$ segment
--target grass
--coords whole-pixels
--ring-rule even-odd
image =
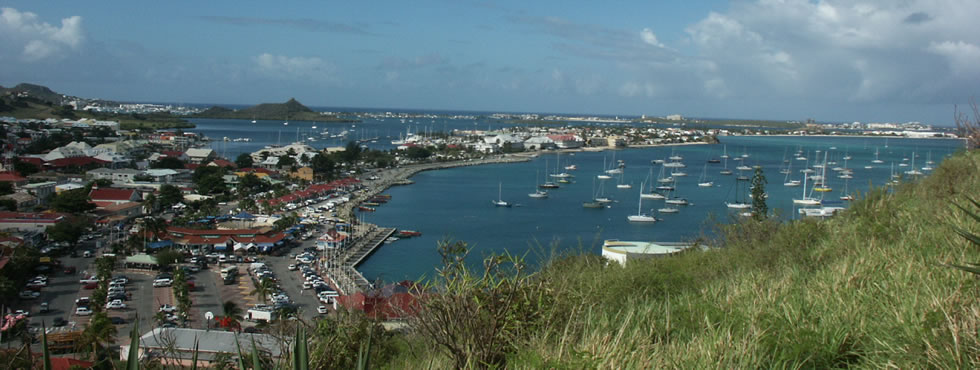
[[[690,251],[670,258],[631,262],[627,268],[606,264],[599,257],[585,255],[557,258],[536,275],[537,282],[550,303],[541,306],[534,332],[507,357],[507,368],[825,368],[829,367],[976,368],[980,359],[980,308],[976,277],[944,264],[979,260],[977,251],[951,230],[951,224],[977,234],[980,226],[951,204],[966,204],[964,195],[980,194],[980,153],[972,152],[950,157],[930,176],[918,182],[903,184],[890,191],[883,189],[872,190],[842,215],[823,221],[807,220],[781,224],[749,221],[722,227],[722,238],[712,242],[716,248]],[[421,345],[398,354],[387,367],[449,367],[453,364],[444,356]],[[408,342],[426,343],[426,338],[407,333]]]

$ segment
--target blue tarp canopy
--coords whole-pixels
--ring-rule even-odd
[[[213,246],[214,250],[226,250],[227,248],[227,246],[222,244],[223,245],[215,245]]]
[[[170,240],[164,240],[162,241],[153,242],[148,244],[147,245],[146,249],[156,249],[173,246],[173,242]]]
[[[224,215],[225,216],[220,216],[216,218],[216,220],[221,221],[227,220],[231,217],[230,216]]]
[[[231,217],[235,218],[233,219],[248,220],[255,219],[256,217],[248,212],[242,211],[242,212]]]

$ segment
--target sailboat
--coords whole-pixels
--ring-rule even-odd
[[[728,159],[729,157],[729,155],[727,153],[727,145],[723,145],[723,155],[720,156],[720,158],[724,159]]]
[[[594,199],[594,201],[605,204],[606,203],[612,203],[613,201],[612,199],[604,195],[604,186],[605,182],[603,181],[599,181],[599,194]]]
[[[871,163],[880,164],[884,162],[884,161],[879,159],[879,149],[876,147],[875,155],[875,159],[871,161]]]
[[[722,175],[732,175],[732,171],[728,169],[727,164],[728,158],[727,154],[722,156],[724,160],[724,169],[718,172]]]
[[[823,192],[828,192],[832,191],[832,188],[826,185],[826,173],[827,153],[825,152],[824,162],[822,166],[822,172],[820,176],[820,182],[818,185],[815,181],[815,185],[812,191]]]
[[[555,189],[561,187],[558,184],[550,181],[545,181],[545,182],[539,185],[538,187],[544,189]],[[546,174],[548,171],[548,161],[546,157],[546,163],[545,161],[546,167]]]
[[[854,196],[848,193],[848,179],[845,179],[844,189],[842,191],[841,195],[838,199],[845,201],[852,201],[855,199]]]
[[[597,175],[597,178],[602,180],[611,179],[611,175],[610,177],[608,174],[602,173],[604,174]],[[606,160],[604,156],[604,161],[603,168],[604,172],[606,169]]]
[[[676,196],[676,192],[675,188],[676,182],[671,185],[671,190],[668,191],[668,195],[665,200],[665,204],[682,205],[688,205],[689,203],[686,198],[681,198]]]
[[[644,181],[645,184],[650,184],[647,190],[647,193],[643,193],[644,190],[642,184],[640,189],[641,195],[640,193],[641,198],[648,199],[664,199],[663,195],[654,191],[653,188],[653,176],[652,172],[654,168],[651,166],[649,173],[647,177]]]
[[[802,198],[798,199],[794,198],[792,203],[807,206],[813,206],[821,204],[821,200],[807,196],[807,190],[806,183],[808,177],[804,175],[802,194]]]
[[[492,204],[498,207],[511,207],[510,203],[503,200],[502,199],[502,182],[498,184],[498,200],[494,201],[495,200],[491,200]]]
[[[800,185],[800,181],[798,180],[790,180],[789,177],[791,173],[792,163],[793,162],[789,162],[785,172],[786,175],[784,179],[784,186],[789,187],[795,187]]]
[[[911,169],[907,171],[905,171],[905,174],[916,176],[923,175],[923,172],[920,171],[915,168],[915,152],[913,152],[912,158]]]
[[[620,172],[619,181],[618,185],[617,183],[617,188],[620,189],[630,189],[633,187],[629,184],[623,183],[624,177],[624,172]]]
[[[547,198],[549,194],[548,193],[548,192],[543,190],[535,189],[534,193],[529,193],[528,196],[532,198]],[[538,179],[539,172],[536,171],[536,174],[535,183],[537,183]]]
[[[642,213],[642,199],[643,201],[642,193],[643,183],[641,183],[641,192],[640,190],[641,195],[638,200],[638,210],[636,215],[630,215],[626,218],[631,222],[650,223],[656,222],[657,220],[655,217],[648,215]]]
[[[935,163],[931,160],[931,151],[927,153],[927,157],[926,166],[922,167],[921,170],[924,171],[932,171],[934,168],[931,166]]]
[[[698,185],[700,187],[710,187],[714,186],[712,181],[707,181],[706,174],[707,164],[705,164],[703,170],[702,174],[699,180]]]
[[[594,178],[593,180],[593,198],[592,200],[587,202],[583,202],[583,207],[586,208],[600,209],[605,208],[605,205],[595,199],[595,184],[596,180]]]
[[[257,122],[254,115],[253,116],[251,122],[252,124],[253,122],[253,124]]]
[[[560,168],[560,152],[556,152],[556,173],[549,176],[562,179],[573,177],[575,176],[565,172],[558,173],[558,169]]]
[[[739,196],[743,193],[740,190],[740,184],[744,181],[736,177],[735,190],[735,195],[732,203],[725,202],[727,208],[736,209],[746,209],[751,207],[751,204],[746,201],[744,198]]]

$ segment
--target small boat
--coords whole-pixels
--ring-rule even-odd
[[[422,233],[418,231],[408,230],[402,230],[398,232],[399,237],[403,238],[407,238],[420,236],[423,234]]]
[[[642,213],[642,201],[643,199],[642,194],[642,190],[644,183],[641,183],[641,195],[638,200],[638,210],[636,215],[629,215],[627,218],[629,222],[648,223],[652,223],[658,221],[654,216],[648,215]]]
[[[577,166],[573,164],[571,165],[565,166],[564,169],[567,170],[572,171],[577,170]]]
[[[582,207],[586,208],[601,209],[605,207],[606,206],[602,203],[593,201],[594,202],[584,202]]]
[[[502,183],[498,183],[498,200],[491,200],[491,202],[494,206],[499,207],[511,207],[510,203],[502,200]]]
[[[359,206],[358,209],[359,210],[365,212],[373,212],[376,210],[373,208],[363,206]]]
[[[671,172],[671,177],[683,177],[688,175],[688,174],[682,171],[678,171],[676,172]]]
[[[548,196],[548,192],[546,191],[534,189],[536,190],[532,193],[529,193],[528,196],[532,198],[547,198]],[[537,182],[537,178],[539,174],[539,173],[536,172],[536,177],[535,182]]]
[[[361,205],[375,207],[380,205],[379,203],[373,202],[365,202]]]
[[[559,185],[553,182],[546,182],[539,185],[539,188],[550,189],[555,189],[560,187]]]
[[[733,209],[746,209],[751,207],[751,204],[747,203],[739,202],[730,203],[725,201],[726,207]]]
[[[608,175],[602,174],[596,176],[598,177],[596,178],[604,180],[611,179],[612,177]]]
[[[706,177],[707,164],[705,164],[700,178],[698,184],[699,187],[711,187],[714,185],[712,181],[708,181]]]
[[[562,178],[558,180],[558,183],[567,184],[571,183],[571,181],[566,178]]]
[[[723,148],[723,155],[720,156],[720,158],[724,159],[728,159],[729,157],[729,155],[727,153],[727,145],[724,145]]]
[[[744,171],[752,170],[752,167],[743,165],[739,166],[737,166],[735,170]]]
[[[687,205],[690,203],[684,198],[669,198],[671,199],[666,199],[665,202],[666,204],[683,205]]]
[[[679,209],[671,207],[666,207],[656,210],[660,213],[678,213],[679,211]]]

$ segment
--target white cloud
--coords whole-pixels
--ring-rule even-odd
[[[644,28],[641,32],[641,37],[644,42],[650,45],[662,48],[666,47],[660,42],[659,42],[656,36],[652,31],[652,30],[648,28]]]
[[[332,66],[318,57],[293,57],[264,53],[255,57],[254,60],[259,69],[263,72],[281,77],[308,78],[328,78],[333,70]]]
[[[53,57],[63,56],[63,51],[78,49],[84,40],[84,33],[82,27],[82,17],[74,16],[62,19],[60,27],[41,21],[35,13],[19,11],[13,8],[1,8],[0,16],[0,57],[4,55],[4,50],[19,50],[19,57],[24,60],[30,62]]]
[[[947,41],[941,42],[932,42],[926,50],[946,57],[953,73],[962,78],[976,78],[980,77],[980,48],[975,44],[959,41],[955,42]]]

